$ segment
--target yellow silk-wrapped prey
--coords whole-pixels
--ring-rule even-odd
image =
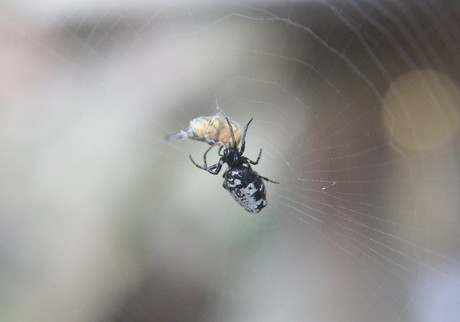
[[[179,139],[188,139],[201,141],[213,146],[223,146],[226,148],[233,146],[233,142],[230,130],[230,127],[226,117],[222,112],[219,112],[212,116],[200,116],[190,121],[189,128],[167,136],[165,139],[168,141]],[[242,129],[238,123],[229,119],[235,139],[236,146],[238,146],[241,139]]]

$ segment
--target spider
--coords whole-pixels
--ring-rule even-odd
[[[260,151],[257,160],[253,161],[243,155],[245,148],[245,139],[247,130],[253,119],[251,118],[244,129],[242,140],[241,149],[239,150],[236,142],[232,126],[228,118],[226,118],[230,131],[233,144],[226,148],[222,152],[223,146],[219,148],[218,154],[220,158],[219,162],[208,167],[206,157],[207,153],[211,150],[212,146],[206,150],[203,156],[204,165],[202,166],[196,163],[189,154],[190,159],[195,166],[216,176],[220,171],[224,163],[227,163],[228,167],[223,176],[224,179],[223,186],[232,196],[236,202],[237,202],[249,212],[254,213],[260,212],[267,204],[264,180],[270,182],[277,184],[279,183],[262,176],[252,169],[251,165],[257,165],[261,157],[262,149]]]

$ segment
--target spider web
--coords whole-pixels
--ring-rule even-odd
[[[380,0],[279,2],[132,1],[62,2],[18,0],[0,4],[1,74],[1,181],[0,270],[2,319],[28,321],[455,321],[459,313],[460,277],[459,246],[459,87],[460,21],[458,4],[453,1],[402,1]],[[207,146],[199,141],[163,141],[164,136],[186,128],[193,117],[216,114],[218,107],[241,125],[254,118],[247,135],[245,156],[255,160],[260,147],[264,151],[255,171],[281,184],[266,183],[268,206],[258,215],[246,213],[222,187],[222,175],[212,176],[194,167],[188,155],[199,161]],[[210,165],[218,161],[217,148],[208,153]]]

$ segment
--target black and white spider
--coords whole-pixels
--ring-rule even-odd
[[[190,155],[191,160],[195,166],[216,176],[220,171],[224,163],[227,163],[228,167],[223,176],[224,180],[223,187],[231,194],[235,201],[245,208],[248,212],[255,213],[259,213],[267,204],[265,186],[263,180],[267,181],[278,184],[278,183],[260,175],[251,168],[251,164],[256,166],[261,158],[262,150],[261,148],[257,160],[253,161],[243,156],[245,148],[245,137],[248,128],[253,119],[248,122],[244,129],[242,140],[241,149],[238,150],[233,131],[230,121],[226,118],[227,122],[229,126],[233,143],[230,147],[224,149],[222,154],[223,145],[219,149],[218,154],[220,158],[219,162],[208,167],[206,157],[211,148],[207,149],[203,156],[204,164],[203,166],[197,164]]]

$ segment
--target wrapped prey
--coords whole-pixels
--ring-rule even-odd
[[[191,120],[188,129],[179,131],[179,132],[166,136],[164,140],[169,141],[179,139],[187,139],[201,141],[213,146],[224,146],[225,148],[232,147],[233,143],[229,123],[231,124],[235,140],[235,146],[238,146],[241,139],[242,129],[238,123],[232,120],[227,121],[227,117],[221,112],[219,112],[212,116],[201,116]]]

